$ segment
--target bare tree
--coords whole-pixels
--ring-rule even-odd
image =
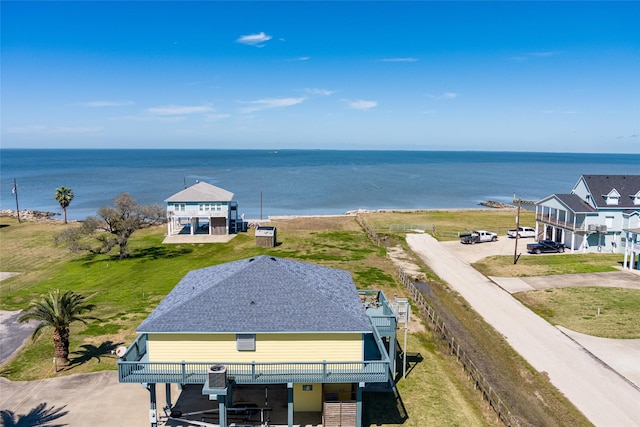
[[[132,196],[125,192],[115,198],[113,206],[104,206],[99,209],[96,216],[86,218],[80,227],[69,228],[58,235],[55,240],[60,243],[66,243],[72,251],[78,251],[85,250],[95,254],[104,254],[109,252],[118,245],[120,259],[128,258],[130,254],[128,250],[128,240],[135,231],[163,222],[165,218],[164,208],[160,205],[143,205],[137,204]]]

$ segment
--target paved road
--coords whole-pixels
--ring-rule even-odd
[[[22,313],[21,311],[0,311],[0,366],[13,357],[26,341],[31,336],[36,325],[34,321],[24,323],[20,323],[18,319]]]
[[[547,373],[552,383],[596,426],[640,426],[640,390],[593,356],[575,341],[529,310],[507,292],[482,275],[427,234],[408,234],[407,241],[412,250],[422,258],[438,276],[464,297],[483,318],[505,337],[512,347],[528,361],[538,371]]]

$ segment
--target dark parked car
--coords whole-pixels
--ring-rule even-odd
[[[545,252],[554,252],[559,253],[564,252],[565,248],[565,244],[549,240],[542,240],[536,243],[531,243],[527,244],[527,252],[532,253],[539,254]]]

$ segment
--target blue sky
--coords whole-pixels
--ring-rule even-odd
[[[640,153],[640,1],[546,2],[459,2],[275,1],[123,2],[119,1],[15,2],[1,1],[1,128],[2,148],[265,148],[469,150]]]

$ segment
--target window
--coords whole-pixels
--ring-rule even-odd
[[[606,204],[609,205],[618,205],[619,203],[620,195],[614,188],[609,194],[605,195]]]
[[[186,205],[183,203],[178,203],[174,204],[174,210],[177,212],[184,212],[186,209]]]
[[[218,212],[222,210],[222,204],[218,203],[200,203],[198,206],[199,211],[202,212],[207,212],[218,211]]]
[[[605,224],[609,230],[610,229],[613,228],[614,222],[614,217],[612,216],[606,216],[605,219]]]
[[[237,334],[236,337],[237,351],[255,351],[256,347],[256,338],[255,334]]]

